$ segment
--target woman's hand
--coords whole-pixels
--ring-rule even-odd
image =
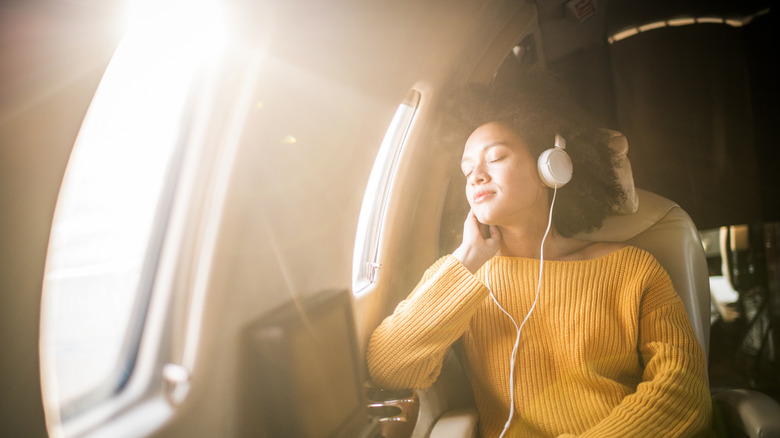
[[[462,263],[470,272],[475,273],[481,266],[498,252],[501,239],[501,235],[497,226],[491,225],[489,226],[479,223],[473,211],[470,211],[464,223],[463,238],[462,244],[451,254]],[[490,236],[485,237],[486,233]]]

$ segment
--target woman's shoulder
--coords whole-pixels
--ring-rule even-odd
[[[583,248],[581,255],[585,260],[613,256],[620,257],[628,259],[643,260],[651,264],[658,264],[658,262],[650,252],[635,246],[621,242],[592,242]]]
[[[622,242],[588,241],[572,239],[569,244],[568,251],[560,255],[559,259],[563,261],[577,261],[599,259],[606,256],[617,253],[629,246]]]
[[[569,260],[592,260],[608,258],[618,258],[631,265],[635,265],[640,266],[644,269],[659,267],[661,266],[652,254],[640,248],[621,242],[608,242],[604,241],[588,242],[583,241],[576,251],[570,254],[567,258]]]
[[[619,272],[619,276],[625,282],[643,286],[642,289],[651,285],[659,285],[664,287],[671,286],[671,281],[667,272],[657,259],[649,252],[638,247],[618,242],[594,242],[582,248],[581,259],[586,261],[593,269],[602,270],[607,270],[611,272]]]
[[[605,242],[590,242],[582,247],[578,254],[580,259],[584,260],[600,258],[617,252],[629,246],[622,242]]]

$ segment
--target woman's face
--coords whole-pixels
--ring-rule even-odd
[[[538,176],[536,158],[532,156],[524,140],[504,125],[494,122],[483,125],[476,129],[467,140],[462,158],[461,167],[466,179],[466,195],[469,203],[477,218],[481,223],[500,226],[521,225],[531,218],[546,210],[548,204],[547,189]]]

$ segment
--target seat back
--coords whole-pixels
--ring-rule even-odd
[[[697,229],[688,214],[674,202],[645,190],[637,189],[638,207],[635,213],[609,216],[599,230],[575,236],[579,238],[594,241],[622,242],[635,246],[651,253],[668,272],[675,288],[685,305],[690,321],[701,344],[706,357],[708,357],[711,307],[708,271],[706,258]]]

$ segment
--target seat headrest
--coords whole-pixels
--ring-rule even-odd
[[[587,233],[581,233],[573,237],[585,240],[596,241],[624,242],[635,237],[657,223],[673,208],[678,205],[674,202],[655,194],[641,189],[637,189],[632,187],[637,207],[633,214],[626,213],[609,215],[605,219],[601,228]],[[641,203],[638,202],[641,195]]]
[[[625,201],[613,209],[613,214],[632,214],[637,211],[639,204],[639,199],[636,192],[631,166],[627,155],[628,151],[628,143],[626,138],[622,133],[612,130],[604,130],[609,136],[608,145],[616,155],[617,159],[615,168],[618,181],[626,197]]]

